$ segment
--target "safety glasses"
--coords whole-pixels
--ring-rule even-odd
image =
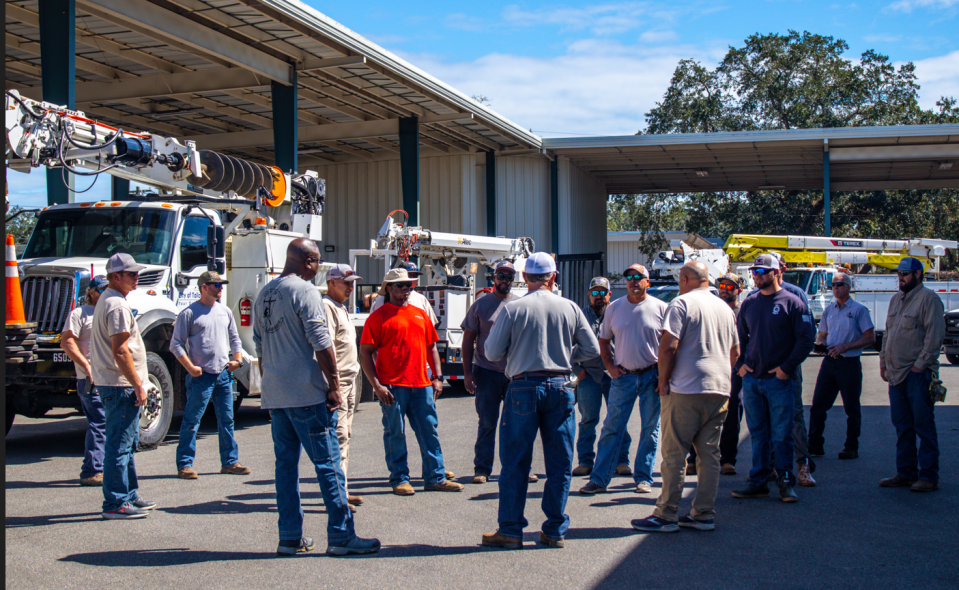
[[[738,287],[732,285],[720,283],[717,287],[721,290],[728,291],[733,291],[737,289]]]
[[[759,268],[757,269],[753,269],[752,272],[755,276],[762,276],[768,273],[772,273],[775,271],[772,269]]]
[[[208,283],[208,285],[218,289],[222,288],[223,284],[218,282],[216,283]]]
[[[592,296],[601,297],[605,297],[609,292],[608,290],[591,290],[590,293]]]
[[[911,274],[917,271],[897,271],[897,274],[900,276],[906,276]]]
[[[834,283],[831,285],[833,289],[844,287],[850,287],[850,285],[843,283]]]

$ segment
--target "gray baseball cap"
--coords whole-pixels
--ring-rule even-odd
[[[116,253],[109,258],[106,265],[106,271],[108,274],[123,271],[138,272],[148,267],[137,264],[133,257],[129,254],[125,253]]]

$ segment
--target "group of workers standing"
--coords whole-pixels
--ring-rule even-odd
[[[614,475],[633,476],[636,493],[653,493],[655,457],[660,452],[662,489],[652,516],[631,521],[637,531],[713,530],[719,476],[735,474],[741,418],[745,415],[752,441],[752,465],[745,485],[732,493],[737,498],[765,498],[773,481],[783,502],[798,502],[795,485],[815,486],[813,456],[823,456],[825,414],[841,393],[847,418],[847,433],[840,459],[858,458],[862,349],[875,341],[869,311],[849,297],[850,275],[835,273],[832,286],[835,297],[816,330],[804,295],[782,280],[783,265],[777,256],[761,255],[750,268],[758,288],[740,303],[743,280],[730,273],[717,280],[718,298],[711,293],[707,267],[695,260],[681,268],[678,296],[668,304],[650,295],[648,269],[636,263],[624,271],[628,295],[611,302],[610,280],[596,276],[588,285],[589,305],[583,308],[553,293],[557,275],[553,256],[538,251],[527,259],[521,276],[529,291],[520,298],[511,292],[518,270],[505,260],[495,265],[491,293],[475,301],[462,324],[465,389],[474,394],[478,421],[472,482],[483,485],[492,478],[497,427],[500,459],[498,529],[482,536],[481,545],[511,549],[522,548],[524,516],[535,438],[541,438],[546,474],[540,543],[561,548],[571,522],[565,510],[573,476],[589,476],[579,494],[605,493]],[[385,459],[393,494],[414,496],[407,459],[406,420],[413,429],[421,454],[424,491],[459,492],[463,487],[446,468],[439,439],[436,403],[444,384],[432,306],[414,290],[419,270],[412,264],[388,271],[358,345],[345,304],[360,277],[346,264],[329,268],[325,297],[313,285],[322,259],[315,243],[301,238],[290,243],[283,272],[260,291],[254,307],[254,341],[262,383],[261,406],[271,412],[279,534],[278,555],[293,555],[314,549],[313,539],[304,535],[298,469],[301,447],[313,463],[328,516],[328,555],[374,553],[381,543],[356,536],[353,514],[364,499],[348,493],[347,475],[356,379],[362,369],[380,403]],[[146,354],[126,295],[136,287],[139,266],[125,253],[110,258],[106,278],[92,279],[86,304],[73,312],[63,335],[64,349],[77,364],[81,401],[90,423],[80,483],[104,486],[103,518],[141,518],[156,504],[139,497],[134,463],[139,407],[147,403]],[[938,452],[930,385],[938,378],[938,355],[945,328],[940,298],[922,286],[923,265],[907,257],[898,268],[900,291],[890,303],[880,376],[888,382],[892,419],[897,432],[896,475],[878,482],[883,487],[909,486],[918,493],[938,489]],[[221,473],[245,475],[251,470],[239,464],[233,429],[231,373],[244,363],[233,316],[218,300],[224,280],[210,271],[200,278],[201,298],[178,315],[170,350],[187,372],[187,402],[176,455],[177,476],[193,480],[197,424],[212,398],[219,427]],[[808,435],[803,420],[801,365],[816,343],[827,347],[814,394]],[[697,475],[697,491],[688,515],[678,515],[686,475]],[[628,459],[632,438],[626,427],[637,401],[641,425],[633,467]],[[605,400],[606,415],[596,444],[600,412]],[[576,436],[576,407],[581,418]]]

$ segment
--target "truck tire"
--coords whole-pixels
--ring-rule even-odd
[[[947,353],[946,355],[947,359],[950,363],[951,364],[955,365],[959,365],[959,354],[951,354]]]
[[[152,394],[148,391],[147,405],[141,408],[139,423],[140,432],[138,450],[147,450],[155,448],[163,441],[169,429],[173,414],[173,381],[165,362],[157,353],[147,353],[148,381],[159,390],[159,394]]]

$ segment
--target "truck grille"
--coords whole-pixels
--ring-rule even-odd
[[[161,269],[159,270],[147,271],[139,273],[138,288],[150,288],[158,286],[163,277],[165,270]]]
[[[60,332],[70,312],[75,308],[75,286],[73,278],[63,277],[27,277],[24,281],[22,286],[24,301],[24,312],[28,322],[37,322],[37,332]]]

